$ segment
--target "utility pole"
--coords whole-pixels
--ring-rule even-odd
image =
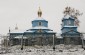
[[[82,48],[84,48],[84,41],[82,37]]]
[[[22,34],[21,43],[21,50],[23,50],[23,36]]]
[[[85,51],[84,42],[84,35],[85,33],[81,33],[80,37],[81,36],[82,43],[82,47]]]
[[[53,36],[53,51],[55,51],[55,33]]]
[[[82,42],[82,48],[84,48],[84,38],[83,40],[84,37],[82,32],[81,36]]]
[[[8,36],[9,42],[9,46],[11,46],[10,35],[10,26],[9,28],[9,32]]]

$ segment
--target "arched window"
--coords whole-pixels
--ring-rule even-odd
[[[41,24],[43,23],[39,22],[39,26],[43,25]]]
[[[68,23],[71,24],[71,20],[69,20]]]
[[[71,25],[71,20],[68,20],[68,25]]]

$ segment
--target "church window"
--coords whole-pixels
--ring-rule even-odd
[[[70,20],[66,20],[64,24],[68,26],[69,25],[68,21]]]
[[[68,21],[68,25],[71,25],[71,21],[69,19]]]
[[[41,24],[43,23],[39,22],[39,26],[43,25]]]

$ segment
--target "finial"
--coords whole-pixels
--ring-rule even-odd
[[[17,23],[15,29],[16,30],[18,30]]]
[[[10,32],[10,26],[9,28],[9,34]]]
[[[38,12],[38,17],[41,17],[42,16],[42,12],[40,8],[40,6]]]

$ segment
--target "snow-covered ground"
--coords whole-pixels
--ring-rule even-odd
[[[56,48],[55,51],[53,51],[52,46],[39,46],[35,45],[37,46],[24,46],[24,49],[23,50],[19,49],[22,47],[20,46],[13,46],[9,48],[6,47],[5,50],[2,46],[0,49],[0,55],[85,55],[85,50],[80,47],[82,46],[74,46],[66,45],[68,46],[60,45],[56,45],[55,48]]]

